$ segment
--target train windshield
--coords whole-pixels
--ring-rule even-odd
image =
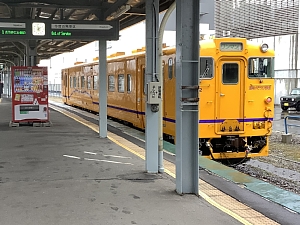
[[[249,68],[249,78],[270,78],[274,77],[274,72],[273,67],[274,63],[273,62],[273,58],[268,58],[259,57],[255,58],[250,58],[249,61],[248,70]]]
[[[200,74],[199,78],[202,79],[208,79],[213,78],[213,59],[208,57],[200,57]]]

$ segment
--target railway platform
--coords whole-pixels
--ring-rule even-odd
[[[109,138],[103,139],[98,137],[96,125],[76,115],[52,106],[50,116],[53,127],[34,127],[30,126],[8,127],[11,119],[11,102],[4,98],[0,104],[0,202],[0,212],[1,224],[40,224],[141,224],[145,225],[178,224],[280,224],[261,213],[244,204],[215,188],[220,180],[227,185],[234,186],[223,179],[202,171],[200,175],[214,181],[214,186],[200,179],[199,188],[201,192],[199,197],[192,195],[179,196],[175,191],[174,164],[165,160],[166,174],[148,174],[144,172],[144,154],[142,148],[116,134],[109,132]],[[286,224],[297,222],[294,218],[286,219]],[[236,185],[231,191],[239,192],[243,190]]]

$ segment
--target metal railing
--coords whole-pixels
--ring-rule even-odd
[[[61,84],[48,84],[48,90],[49,96],[52,96],[61,97]]]
[[[300,127],[300,125],[294,124],[288,124],[287,121],[288,117],[289,118],[297,120],[300,120],[300,116],[291,116],[289,115],[284,118],[285,133],[286,134],[288,134],[288,126],[291,126]]]

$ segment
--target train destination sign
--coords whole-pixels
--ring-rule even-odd
[[[23,22],[16,20],[1,20],[0,25],[0,39],[19,39],[28,40],[47,39],[54,40],[52,39],[63,40],[97,40],[101,39],[108,40],[119,40],[119,21],[69,21],[63,20],[59,21],[49,20],[27,20]]]

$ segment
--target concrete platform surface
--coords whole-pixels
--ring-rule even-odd
[[[8,125],[11,118],[11,103],[3,99],[0,106],[0,225],[17,225],[70,224],[74,225],[91,224],[140,224],[144,225],[187,224],[239,224],[241,223],[208,203],[204,199],[191,195],[178,196],[175,191],[175,180],[167,175],[156,174],[152,175],[144,172],[145,162],[141,159],[107,139],[99,139],[97,133],[75,121],[57,112],[52,110],[50,115],[53,127],[34,127],[30,126],[10,127]]]

